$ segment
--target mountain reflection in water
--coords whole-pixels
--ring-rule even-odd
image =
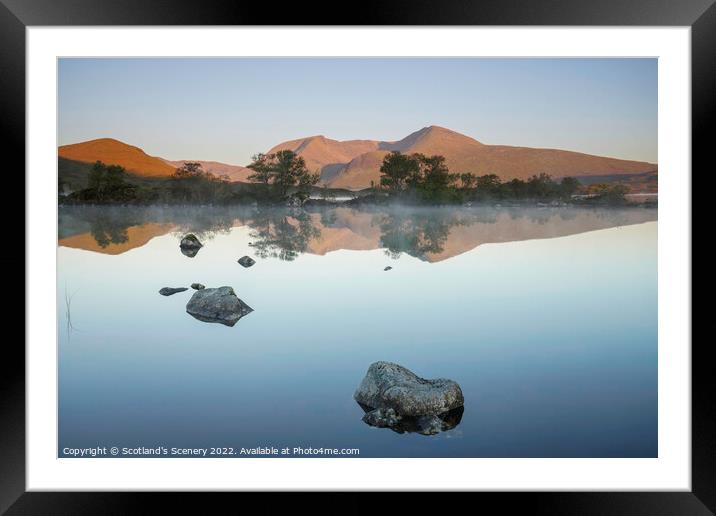
[[[204,244],[216,235],[229,233],[233,228],[246,226],[250,229],[251,245],[257,258],[276,258],[290,262],[303,253],[322,255],[335,250],[363,250],[384,249],[387,255],[397,259],[402,253],[430,262],[438,262],[466,252],[482,244],[557,237],[657,220],[657,210],[645,208],[578,208],[410,207],[379,207],[355,209],[346,207],[304,209],[239,207],[61,207],[59,215],[59,245],[108,254],[119,254],[144,245],[155,237],[175,232],[178,240],[185,233],[194,233]]]

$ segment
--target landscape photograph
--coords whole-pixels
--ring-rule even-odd
[[[199,57],[195,58],[58,58],[57,207],[58,458],[293,458],[658,457],[658,151],[657,58],[601,58]]]

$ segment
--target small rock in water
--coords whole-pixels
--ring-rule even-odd
[[[179,292],[183,292],[189,289],[185,287],[174,288],[170,287],[165,287],[161,289],[160,288],[159,293],[164,296],[169,296]]]
[[[180,246],[181,248],[192,249],[198,249],[204,246],[203,245],[194,234],[187,234],[181,239]]]
[[[246,268],[253,266],[256,263],[255,260],[248,256],[242,256],[238,261],[239,264]]]
[[[191,286],[192,289],[196,290],[200,290],[205,289],[205,286],[203,284],[197,283],[192,283]]]
[[[180,245],[180,249],[183,254],[188,257],[192,258],[196,256],[196,255],[203,246],[196,236],[193,234],[186,234],[181,240]]]
[[[408,432],[416,432],[426,435],[431,435],[454,427],[461,421],[464,403],[464,398],[458,383],[447,379],[427,379],[421,378],[402,366],[388,362],[376,362],[371,365],[353,397],[366,412],[362,420],[371,426],[388,427],[399,433]]]
[[[387,271],[392,270],[392,267],[390,266],[386,266],[384,269],[384,271]]]
[[[229,326],[234,326],[240,319],[254,310],[236,296],[233,288],[226,286],[217,288],[207,288],[196,291],[192,296],[186,306],[186,311],[195,318],[204,322],[215,322]]]

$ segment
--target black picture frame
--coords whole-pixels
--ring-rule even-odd
[[[0,120],[6,172],[19,171],[3,181],[24,192],[25,156],[25,30],[27,26],[100,25],[486,25],[621,26],[627,25],[690,26],[692,39],[692,167],[707,170],[706,155],[713,145],[709,136],[714,133],[716,101],[716,0],[496,0],[473,2],[467,0],[364,2],[348,16],[337,3],[321,2],[281,4],[242,1],[131,0],[0,0]],[[692,515],[716,513],[716,406],[710,398],[716,387],[707,353],[709,342],[683,342],[684,346],[692,345],[692,491],[688,492],[477,493],[469,504],[477,508],[486,502],[500,504],[500,512],[518,510],[534,514],[606,514]],[[0,362],[0,510],[9,514],[144,514],[150,502],[160,501],[168,512],[170,499],[184,510],[208,515],[238,510],[229,500],[235,494],[145,493],[25,493],[25,351],[20,338],[5,334]],[[342,508],[341,512],[365,512],[372,503],[354,492],[335,504],[324,499],[320,506]],[[0,258],[7,271],[25,270],[25,256],[16,249]],[[9,271],[6,289],[20,289],[20,275]],[[17,219],[17,207],[3,201],[5,220]]]

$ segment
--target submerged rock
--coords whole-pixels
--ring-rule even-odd
[[[248,256],[242,256],[238,261],[239,264],[246,268],[253,266],[256,263],[255,260]]]
[[[186,311],[191,315],[197,319],[206,322],[215,322],[230,326],[234,326],[239,319],[253,311],[253,309],[247,305],[240,299],[236,295],[232,287],[227,286],[223,286],[218,288],[206,288],[198,290],[193,294],[186,307]]]
[[[197,283],[192,283],[191,286],[192,289],[196,290],[200,290],[205,289],[205,286],[203,284]]]
[[[165,287],[161,289],[160,288],[159,293],[164,296],[168,296],[181,292],[188,290],[188,288],[184,287],[175,288],[169,287]]]
[[[384,269],[384,271],[387,271],[392,270],[392,267],[390,266],[386,266]]]
[[[181,239],[180,246],[181,248],[190,249],[198,249],[204,246],[201,243],[195,235],[190,233],[186,235]]]
[[[374,409],[391,409],[401,417],[410,417],[435,416],[448,412],[464,405],[463,394],[460,387],[456,382],[446,379],[422,379],[409,370],[397,364],[386,362],[374,362],[369,368],[361,383],[354,394],[355,400],[364,406]]]

